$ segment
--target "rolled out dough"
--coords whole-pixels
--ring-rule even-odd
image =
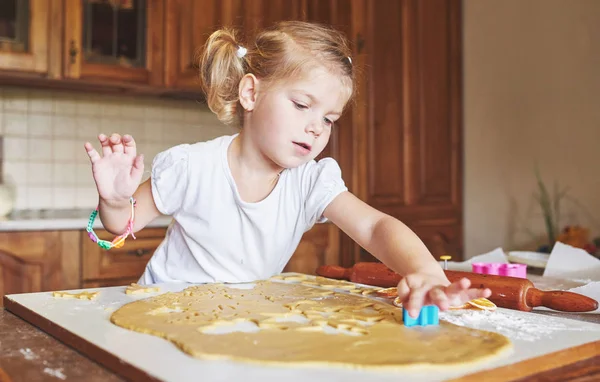
[[[264,364],[276,364],[288,366],[315,365],[373,369],[430,369],[454,367],[468,367],[502,355],[513,347],[510,340],[501,334],[467,328],[441,321],[439,326],[405,327],[402,322],[402,310],[390,304],[365,297],[362,292],[339,292],[329,289],[330,285],[344,286],[321,278],[309,280],[298,279],[296,284],[266,280],[255,283],[251,290],[220,284],[194,286],[177,293],[168,293],[126,304],[112,314],[111,322],[124,328],[165,338],[193,357],[205,359],[227,359]],[[327,284],[324,288],[317,285]]]

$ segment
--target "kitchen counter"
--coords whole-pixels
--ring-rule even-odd
[[[89,220],[91,209],[65,209],[61,210],[29,210],[15,211],[10,215],[0,221],[0,232],[15,231],[32,231],[49,230],[53,231],[60,230],[85,230]],[[170,223],[173,217],[168,216],[160,216],[146,226],[149,227],[167,227]],[[93,225],[94,229],[102,229],[103,225],[98,217]]]

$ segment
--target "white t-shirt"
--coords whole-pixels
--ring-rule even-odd
[[[333,158],[325,158],[317,162],[313,160],[296,168],[284,170],[280,175],[276,186],[266,198],[256,203],[248,203],[241,200],[228,164],[227,149],[236,135],[220,137],[206,142],[178,145],[158,154],[153,161],[151,179],[153,197],[158,210],[163,214],[173,216],[174,222],[170,225],[166,237],[152,256],[139,283],[146,284],[174,281],[194,283],[229,282],[247,282],[270,277],[281,272],[293,254],[303,234],[315,224],[327,221],[322,214],[327,205],[337,196],[347,189],[341,175],[340,167]]]

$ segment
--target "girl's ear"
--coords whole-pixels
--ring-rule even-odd
[[[253,111],[256,101],[259,80],[252,74],[246,74],[241,80],[239,84],[239,96],[240,102],[243,108],[247,111]]]

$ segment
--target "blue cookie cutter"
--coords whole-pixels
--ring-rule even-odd
[[[403,308],[403,319],[404,325],[408,327],[415,326],[420,326],[439,325],[439,308],[434,305],[427,305],[422,307],[418,317],[414,318],[410,317],[407,310]]]

